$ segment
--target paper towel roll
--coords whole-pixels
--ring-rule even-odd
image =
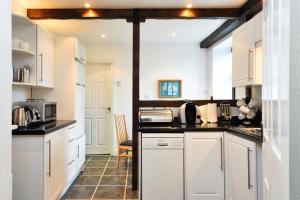
[[[204,106],[199,106],[200,113],[202,122],[207,123],[207,105],[202,105]]]
[[[217,116],[217,104],[215,103],[209,103],[207,106],[207,118],[208,122],[212,123],[216,123],[218,121]]]

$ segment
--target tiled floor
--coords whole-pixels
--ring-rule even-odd
[[[131,182],[132,178],[131,173],[131,160],[127,164],[124,159],[120,161],[120,168],[115,167],[117,164],[116,157],[108,155],[86,155],[85,171],[76,179],[65,195],[62,199],[67,200],[98,200],[103,199],[107,200],[111,199],[116,200],[130,200],[128,199],[137,200],[138,198],[138,192],[131,189]]]

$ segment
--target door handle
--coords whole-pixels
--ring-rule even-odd
[[[248,146],[247,151],[247,156],[248,164],[247,162],[248,166],[248,190],[250,190],[252,186],[251,183],[251,174],[250,169],[251,171],[250,162],[250,152],[252,151]]]
[[[111,111],[111,107],[109,107],[111,106],[107,107],[107,111],[111,112],[109,111]]]

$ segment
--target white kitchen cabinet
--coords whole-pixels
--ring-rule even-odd
[[[75,124],[70,126],[66,128],[66,133],[64,137],[64,144],[65,142],[64,149],[64,192],[68,189],[82,169],[83,166],[85,161],[85,136],[84,134],[78,135],[77,128],[77,123]]]
[[[77,135],[76,128],[76,124],[72,124],[67,127],[46,135],[37,135],[13,136],[12,154],[13,182],[13,200],[54,200],[59,199],[70,186],[82,170],[85,160],[85,134]]]
[[[40,86],[52,88],[53,87],[54,75],[54,39],[52,35],[50,33],[38,26],[37,27],[37,86]]]
[[[225,178],[226,182],[225,186],[226,190],[226,200],[258,200],[257,185],[257,176],[256,145],[254,142],[226,133],[225,136],[225,156],[226,176]]]
[[[44,169],[46,173],[45,195],[46,195],[45,199],[50,200],[55,200],[59,198],[63,189],[63,160],[64,158],[62,153],[63,151],[63,135],[61,134],[55,135],[57,134],[50,134],[45,137],[44,145],[45,149],[45,164]]]
[[[224,200],[224,173],[225,167],[223,157],[223,132],[186,132],[185,135],[185,172],[186,196],[186,200]]]
[[[262,55],[260,51],[256,51],[257,49],[257,45],[261,44],[262,36],[262,14],[260,13],[252,19],[246,23],[241,26],[233,32],[233,45],[232,60],[233,66],[232,70],[233,82],[233,86],[236,87],[250,85],[262,85],[262,64],[258,65],[256,59],[260,59]]]
[[[76,134],[80,135],[84,134],[85,91],[85,67],[83,63],[81,63],[75,59],[75,55],[74,53],[76,48],[75,42],[78,39],[71,37],[55,37],[55,74],[54,89],[50,90],[35,90],[32,98],[43,98],[47,97],[48,101],[53,101],[57,102],[57,119],[60,120],[68,119],[71,120],[76,120]]]
[[[12,149],[12,160],[13,182],[13,200],[55,200],[59,198],[63,189],[63,161],[64,157],[63,150],[63,139],[64,129],[61,129],[45,136],[43,135],[37,135],[13,136]]]

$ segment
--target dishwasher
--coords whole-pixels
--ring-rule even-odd
[[[143,133],[142,136],[141,174],[142,174],[141,180],[141,184],[142,188],[141,193],[142,200],[184,200],[184,166],[183,161],[184,151],[184,135],[181,133]]]

